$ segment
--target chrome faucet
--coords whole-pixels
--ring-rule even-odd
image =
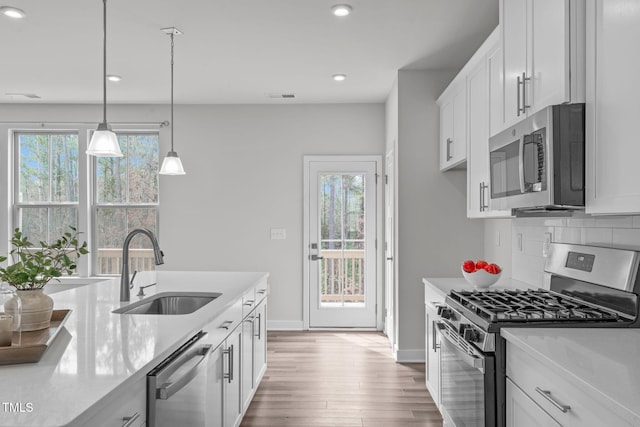
[[[152,232],[146,229],[133,229],[126,237],[123,246],[122,271],[121,274],[120,297],[120,301],[130,301],[130,285],[131,283],[129,277],[129,246],[133,237],[138,234],[144,234],[149,238],[153,246],[155,265],[159,265],[164,264],[163,253],[159,247],[156,237]]]

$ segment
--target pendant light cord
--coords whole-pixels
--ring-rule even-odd
[[[107,16],[106,18],[107,12],[107,0],[103,0],[103,123],[107,124],[107,81],[106,77],[107,73],[107,68],[106,64],[107,60]]]
[[[174,152],[173,138],[174,140],[174,32],[171,32],[170,36],[171,38],[171,63],[170,61],[171,67],[171,151]]]

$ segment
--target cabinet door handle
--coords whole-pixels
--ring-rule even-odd
[[[446,161],[448,161],[452,159],[453,157],[451,153],[451,146],[453,142],[454,141],[450,138],[447,138],[446,143]]]
[[[137,412],[132,415],[133,416],[123,417],[122,420],[123,422],[122,427],[129,427],[133,426],[133,422],[137,420],[140,416],[141,415]]]
[[[234,374],[233,376],[234,371],[233,366],[233,360],[234,346],[232,345],[228,348],[223,350],[223,354],[226,354],[228,357],[228,366],[229,368],[227,373],[223,373],[223,378],[228,379],[228,383],[232,383]]]
[[[435,353],[440,347],[440,345],[438,344],[436,344],[436,337],[437,339],[436,331],[437,329],[436,322],[434,319],[432,322],[432,348]]]
[[[530,77],[526,77],[526,73],[524,71],[522,74],[522,78],[519,76],[517,76],[517,116],[520,116],[520,113],[524,114],[527,108],[530,108],[530,105],[527,105],[526,96],[526,81],[530,81]],[[522,87],[522,95],[521,97],[520,90],[521,85]],[[521,105],[521,98],[522,100],[522,108]]]
[[[520,89],[521,83],[520,76],[517,76],[517,116],[519,117],[522,110],[520,106],[521,104],[521,96]]]
[[[488,210],[488,205],[486,202],[486,197],[485,190],[488,189],[488,185],[481,181],[480,186],[480,212],[485,212],[487,208]]]
[[[551,395],[551,392],[548,390],[542,390],[541,388],[537,387],[536,386],[535,391],[541,395],[548,401],[562,412],[566,413],[572,408],[568,405],[565,405],[561,404],[554,399]]]
[[[530,108],[530,105],[527,104],[526,91],[526,81],[530,81],[530,77],[526,77],[526,73],[524,72],[523,71],[522,78],[522,84],[523,96],[522,94],[523,100],[523,106],[522,110],[524,114],[527,108]]]
[[[244,305],[247,306],[252,306],[254,302],[254,300],[249,300],[245,302]]]
[[[261,290],[257,290],[257,293],[262,295],[263,294],[267,293],[266,292],[266,289],[259,289]]]
[[[258,340],[261,340],[261,313],[258,313],[257,318],[258,323],[257,328],[257,332],[258,330],[257,336]],[[254,336],[256,336],[255,333]]]

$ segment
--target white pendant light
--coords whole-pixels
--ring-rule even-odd
[[[103,122],[98,125],[97,129],[93,134],[86,153],[93,156],[100,157],[123,157],[117,138],[116,134],[112,131],[110,126],[107,122],[107,102],[106,87],[107,83],[106,62],[106,42],[107,38],[106,31],[106,0],[103,0]]]
[[[178,155],[174,150],[173,140],[174,132],[174,116],[173,112],[174,108],[174,89],[173,91],[174,83],[174,36],[183,34],[181,31],[174,27],[160,29],[165,33],[170,35],[171,41],[171,119],[170,123],[171,129],[171,148],[166,157],[164,159],[159,174],[168,175],[186,175],[182,163]]]

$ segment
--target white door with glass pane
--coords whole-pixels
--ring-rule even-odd
[[[375,328],[377,324],[377,258],[376,254],[377,222],[376,216],[377,202],[376,176],[380,162],[373,160],[315,161],[308,158],[306,164],[308,201],[307,236],[305,243],[307,247],[305,252],[308,276],[309,327],[344,327]]]

